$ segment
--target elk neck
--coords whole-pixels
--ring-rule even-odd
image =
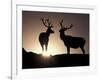
[[[63,41],[65,39],[65,35],[64,31],[62,32],[60,32],[60,37]]]
[[[47,29],[46,34],[49,38],[50,34],[50,33]]]

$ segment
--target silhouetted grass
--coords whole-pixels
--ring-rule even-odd
[[[52,56],[46,58],[41,55],[42,54],[38,54],[31,52],[26,52],[23,47],[22,52],[22,68],[25,69],[37,68],[41,68],[56,67],[68,67],[83,66],[89,66],[89,54],[84,54],[86,55],[80,54],[73,54],[67,55],[69,54],[64,54]]]

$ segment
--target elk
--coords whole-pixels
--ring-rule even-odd
[[[85,42],[86,42],[84,38],[80,37],[75,37],[68,35],[67,35],[63,32],[66,31],[72,28],[73,26],[73,24],[72,24],[68,27],[63,25],[63,23],[62,25],[63,21],[62,19],[60,23],[61,29],[59,30],[60,34],[60,38],[64,43],[64,44],[67,48],[67,54],[70,54],[70,48],[76,48],[74,49],[79,48],[82,50],[83,54],[85,54],[85,49],[84,48]]]
[[[49,18],[47,19],[42,18],[40,19],[45,27],[47,27],[47,28],[46,32],[41,32],[39,36],[39,41],[42,48],[42,51],[46,50],[47,51],[48,44],[49,40],[49,37],[51,33],[55,33],[54,32],[52,29],[53,25],[50,23]],[[45,45],[45,50],[44,48]]]

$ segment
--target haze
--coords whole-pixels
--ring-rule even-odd
[[[62,54],[67,52],[67,50],[63,42],[60,38],[60,34],[59,31],[60,27],[59,23],[61,20],[62,18],[64,21],[63,25],[70,26],[68,25],[73,24],[74,26],[73,28],[65,32],[67,36],[68,35],[74,36],[81,37],[85,38],[86,42],[85,47],[86,54],[90,53],[89,52],[89,14],[84,14],[68,13],[64,13],[48,12],[43,12],[27,11],[23,11],[22,14],[22,28],[23,32],[22,36],[23,36],[22,40],[23,44],[23,48],[25,48],[25,50],[29,52],[30,51],[40,54],[38,53],[42,53],[42,49],[38,39],[39,35],[41,32],[45,32],[47,29],[43,24],[41,20],[39,19],[42,18],[49,18],[54,27],[53,26],[53,30],[56,32],[53,34],[51,34],[49,38],[48,51],[50,53],[53,55],[58,54]],[[80,48],[74,49],[71,48],[71,54],[82,54],[82,52]]]

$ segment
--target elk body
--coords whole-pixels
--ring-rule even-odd
[[[65,35],[64,31],[65,31],[72,28],[73,26],[71,23],[70,27],[66,27],[62,25],[63,21],[63,19],[60,23],[61,29],[59,30],[60,34],[60,36],[61,40],[65,43],[64,44],[67,48],[67,53],[70,54],[70,48],[81,48],[81,49],[83,53],[84,54],[85,54],[85,50],[84,47],[85,43],[85,39],[81,37],[74,37],[69,35]]]
[[[44,32],[40,33],[39,37],[39,41],[42,48],[42,51],[46,50],[47,51],[48,44],[49,40],[49,37],[51,33],[55,33],[54,32],[52,29],[53,26],[52,25],[49,21],[49,19],[45,19],[41,18],[42,22],[45,27],[47,27],[47,28],[46,32]],[[44,48],[45,45],[45,50]]]

